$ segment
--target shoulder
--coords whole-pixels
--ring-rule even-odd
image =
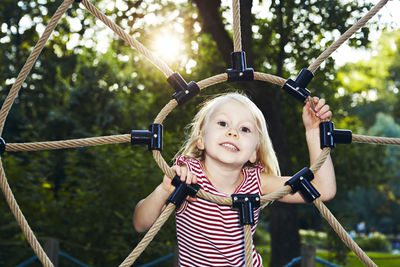
[[[192,158],[187,157],[183,155],[177,156],[175,164],[179,166],[185,166],[193,173],[197,174],[201,172],[202,168],[201,162],[198,159]]]

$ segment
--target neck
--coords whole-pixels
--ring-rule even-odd
[[[242,168],[234,167],[227,164],[221,164],[217,162],[212,160],[208,160],[206,157],[203,163],[204,168],[206,172],[208,178],[213,185],[221,192],[227,194],[232,194],[240,184],[243,178],[242,171],[241,173]]]

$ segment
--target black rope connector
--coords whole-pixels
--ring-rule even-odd
[[[289,185],[292,189],[292,193],[295,193],[299,191],[301,195],[306,202],[313,202],[316,198],[320,197],[320,194],[310,182],[314,177],[313,173],[312,172],[309,168],[305,167],[286,182],[285,185]]]
[[[233,52],[231,53],[232,61],[232,67],[231,69],[227,69],[228,78],[227,82],[246,81],[253,81],[254,79],[254,72],[253,68],[247,68],[245,52],[243,51],[239,51],[237,52]]]
[[[172,194],[168,197],[167,203],[172,203],[176,205],[176,210],[180,207],[183,202],[188,196],[195,197],[198,191],[201,187],[199,184],[185,184],[187,183],[181,181],[179,176],[175,174],[175,176],[172,180],[172,185],[176,187]]]
[[[254,209],[256,209],[261,206],[260,205],[260,196],[257,194],[232,194],[232,202],[233,202],[232,206],[235,208],[239,209],[240,224],[243,225],[254,225]]]
[[[288,79],[282,88],[284,90],[292,96],[303,103],[310,94],[310,91],[306,88],[308,84],[312,79],[314,76],[312,72],[307,69],[302,69],[294,82],[292,79]]]
[[[200,93],[200,89],[196,82],[191,81],[188,85],[187,83],[179,73],[175,72],[167,78],[168,83],[173,87],[176,92],[173,96],[173,98],[177,101],[179,105],[186,103],[189,100],[195,96]]]
[[[320,141],[321,149],[326,148],[324,147],[329,147],[333,148],[335,145],[335,143],[342,144],[350,144],[352,141],[352,132],[349,130],[336,130],[335,131],[333,122],[329,121],[327,122],[321,122],[320,125]]]
[[[0,138],[0,155],[2,155],[6,150],[6,144],[5,140],[1,137]]]
[[[83,1],[81,0],[75,0],[75,3],[81,3]]]
[[[131,133],[131,144],[146,145],[148,145],[148,149],[149,151],[156,150],[162,151],[162,125],[160,124],[151,124],[148,131],[144,130],[132,130]]]

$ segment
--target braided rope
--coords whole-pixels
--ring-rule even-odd
[[[107,26],[117,34],[124,40],[133,48],[143,55],[153,64],[164,73],[165,76],[168,77],[173,74],[173,71],[169,68],[167,64],[157,57],[149,50],[134,38],[130,36],[121,28],[117,24],[112,21],[87,0],[82,0],[82,3],[93,15],[99,19]]]
[[[336,41],[317,58],[308,68],[311,72],[315,72],[315,70],[319,67],[322,62],[326,60],[334,51],[348,39],[358,30],[362,27],[388,2],[388,0],[382,0],[377,4],[363,17],[355,24],[350,28]]]
[[[286,82],[286,80],[280,77],[274,75],[258,72],[254,72],[254,79],[256,80],[268,82],[281,86],[283,86]]]
[[[120,267],[125,266],[131,266],[144,250],[153,239],[155,235],[156,235],[167,220],[173,211],[174,211],[175,207],[173,204],[168,204],[165,209],[158,218],[149,230],[141,241],[126,259],[119,265]]]
[[[395,138],[379,137],[373,136],[357,135],[353,134],[352,137],[352,141],[354,141],[360,143],[382,144],[393,145],[400,145],[400,138]]]
[[[314,200],[314,204],[335,231],[346,245],[351,249],[366,266],[377,266],[365,253],[354,241],[347,233],[346,231],[337,220],[334,216],[327,208],[319,199]]]
[[[0,157],[0,185],[3,192],[6,200],[13,214],[21,228],[30,245],[38,257],[40,261],[45,267],[49,267],[53,265],[36,238],[33,232],[20,209],[18,204],[7,181],[3,167],[2,162]]]
[[[74,0],[65,0],[59,7],[56,11],[42,35],[36,44],[17,77],[17,78],[5,100],[0,111],[0,136],[1,136],[6,118],[17,95],[22,85],[37,59],[48,39],[64,13],[67,10]]]
[[[315,174],[322,166],[326,160],[330,153],[331,149],[332,148],[326,147],[321,152],[321,153],[315,162],[310,166],[310,170]]]
[[[227,73],[223,73],[205,79],[198,82],[197,83],[197,84],[201,90],[207,87],[227,81],[228,77]]]
[[[253,250],[252,247],[253,241],[252,234],[251,225],[245,225],[243,226],[244,230],[244,235],[245,253],[245,266],[248,267],[252,267],[253,265],[253,258],[252,254]]]
[[[233,13],[233,34],[234,40],[233,38],[234,48],[234,52],[237,52],[242,51],[241,34],[240,15],[240,5],[239,0],[234,0],[232,1]]]
[[[126,134],[122,135],[118,135],[108,136],[96,137],[77,139],[58,141],[35,142],[31,143],[10,143],[6,144],[6,151],[12,152],[21,151],[28,151],[51,150],[60,149],[81,147],[103,145],[108,144],[123,143],[130,142],[130,134]]]

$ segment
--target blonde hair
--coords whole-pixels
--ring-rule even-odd
[[[265,119],[262,113],[254,103],[247,97],[239,93],[229,93],[225,94],[219,95],[203,103],[199,111],[195,116],[192,122],[188,127],[189,131],[189,137],[183,145],[177,155],[183,154],[186,157],[191,158],[195,158],[199,160],[204,160],[204,155],[203,150],[198,149],[197,144],[198,140],[203,133],[204,126],[208,121],[215,108],[225,102],[235,100],[246,106],[253,115],[256,122],[256,126],[260,142],[257,148],[257,158],[255,163],[246,162],[245,166],[251,166],[260,165],[264,167],[266,173],[280,176],[280,171],[278,161],[270,138],[269,136]]]

